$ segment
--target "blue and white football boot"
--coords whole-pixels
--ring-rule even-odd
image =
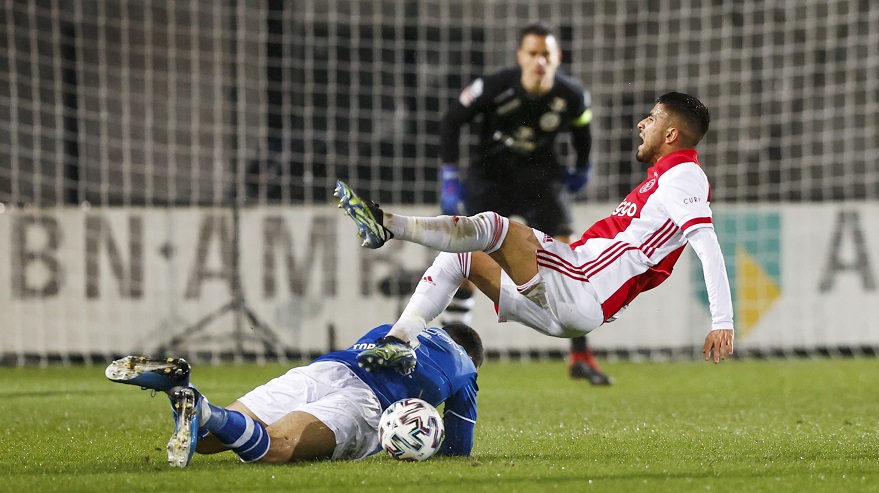
[[[198,391],[191,387],[177,387],[168,393],[175,415],[175,430],[167,445],[168,462],[173,467],[187,467],[195,452],[199,436],[199,424],[203,399]]]
[[[138,386],[144,389],[150,389],[158,391],[167,392],[176,387],[188,387],[190,383],[191,366],[183,358],[154,358],[142,356],[128,356],[112,362],[105,370],[105,376],[111,381]]]

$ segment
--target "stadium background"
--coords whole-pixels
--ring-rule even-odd
[[[343,178],[366,196],[414,213],[437,214],[437,125],[447,103],[474,76],[513,63],[517,28],[538,18],[555,25],[565,53],[563,68],[584,80],[593,92],[594,178],[577,200],[576,221],[584,227],[613,208],[644,171],[634,160],[635,126],[658,94],[672,90],[694,93],[711,108],[714,122],[699,152],[713,186],[716,221],[733,283],[739,344],[745,354],[873,353],[879,345],[879,308],[875,302],[879,266],[879,6],[870,1],[808,0],[799,2],[741,1],[502,2],[412,1],[9,1],[0,12],[0,307],[0,354],[5,362],[95,359],[134,351],[183,353],[190,356],[298,356],[346,344],[367,325],[392,321],[402,302],[401,287],[424,269],[432,253],[404,245],[372,252],[360,251],[350,226],[330,203],[334,180]],[[669,282],[639,301],[621,321],[596,331],[592,341],[599,350],[625,356],[689,356],[699,351],[707,322],[697,266],[687,257]],[[476,320],[492,351],[504,355],[561,354],[567,344],[515,326],[492,323],[491,308],[482,303]]]

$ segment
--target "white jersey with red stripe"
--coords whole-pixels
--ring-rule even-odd
[[[575,257],[566,259],[549,250],[538,250],[537,257],[539,267],[560,273],[573,280],[588,281],[601,303],[606,320],[616,314],[641,292],[656,287],[668,277],[687,243],[685,233],[700,228],[713,228],[711,211],[709,206],[710,190],[708,179],[699,164],[695,150],[683,150],[666,155],[648,170],[646,179],[628,195],[609,217],[595,223],[571,247]]]

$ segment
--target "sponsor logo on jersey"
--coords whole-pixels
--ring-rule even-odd
[[[639,193],[645,193],[652,189],[656,182],[656,178],[652,178],[641,186],[639,190]]]
[[[550,112],[545,114],[541,116],[540,121],[540,126],[543,131],[550,132],[555,130],[559,127],[561,120],[560,115],[554,112]]]
[[[472,105],[473,101],[477,99],[482,95],[484,88],[484,84],[482,79],[477,79],[463,90],[459,96],[459,101],[463,106],[468,107]]]
[[[422,277],[421,281],[424,282],[428,283],[432,285],[436,286],[436,284],[430,275],[428,275],[423,277]]]
[[[614,215],[624,217],[633,217],[637,214],[638,210],[638,204],[625,200],[624,199],[612,213]]]

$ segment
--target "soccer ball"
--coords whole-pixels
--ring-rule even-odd
[[[414,398],[406,398],[393,403],[382,413],[379,424],[379,438],[381,447],[397,460],[412,461],[423,461],[434,455],[439,448],[445,436],[444,424],[440,413],[430,404],[420,399]]]

